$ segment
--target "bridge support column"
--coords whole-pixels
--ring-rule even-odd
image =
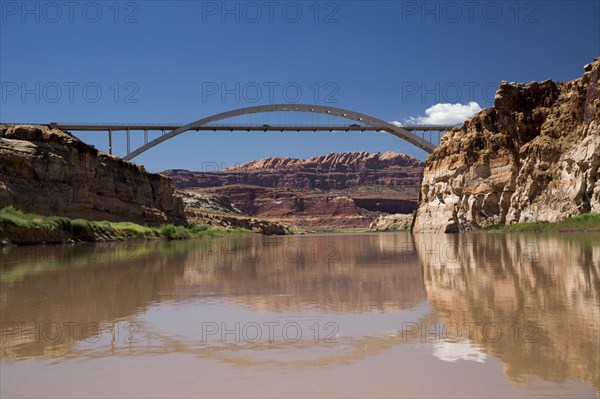
[[[130,153],[130,131],[128,128],[127,132],[126,137],[127,135],[127,155],[131,154]]]
[[[112,155],[112,131],[110,128],[108,132],[109,144],[109,154]]]
[[[144,132],[144,144],[147,144],[148,142],[148,132],[147,128]]]

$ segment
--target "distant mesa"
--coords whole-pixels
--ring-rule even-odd
[[[399,213],[410,214],[417,209],[418,192],[425,163],[407,155],[391,151],[386,153],[351,152],[331,153],[306,159],[275,157],[256,160],[215,172],[196,172],[184,170],[167,170],[162,173],[172,178],[175,186],[187,192],[220,195],[229,198],[233,206],[248,215],[283,221],[303,226],[330,228],[367,228],[371,222],[381,214]]]

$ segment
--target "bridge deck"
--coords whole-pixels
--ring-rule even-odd
[[[388,130],[388,127],[370,126],[365,126],[356,124],[346,125],[302,125],[298,124],[292,125],[259,124],[255,125],[239,124],[210,124],[190,129],[197,131],[371,131]],[[184,125],[162,124],[86,124],[64,123],[51,122],[48,126],[62,130],[85,131],[162,131],[169,131],[177,129]],[[453,125],[409,125],[400,127],[409,131],[446,131],[456,126]]]
[[[81,123],[51,122],[47,124],[17,123],[0,123],[0,125],[34,125],[47,126],[67,131],[79,131],[108,132],[108,150],[112,155],[112,132],[121,131],[126,131],[126,142],[127,154],[123,159],[130,160],[134,157],[162,142],[187,131],[271,131],[315,132],[320,131],[337,132],[341,131],[346,132],[354,131],[369,132],[385,131],[403,139],[430,153],[435,149],[435,140],[432,140],[432,132],[438,132],[438,142],[440,133],[453,129],[455,125],[412,125],[402,126],[370,116],[341,109],[307,104],[299,105],[276,104],[274,105],[251,107],[230,111],[204,118],[189,124],[165,124],[156,123],[152,124],[112,123]],[[216,121],[249,114],[275,111],[280,112],[307,112],[325,114],[348,119],[357,123],[343,124],[262,124],[217,124]],[[130,132],[144,132],[144,144],[131,152]],[[161,131],[160,136],[150,141],[148,131]],[[429,141],[425,140],[425,132],[429,132]],[[420,137],[414,132],[421,132]]]

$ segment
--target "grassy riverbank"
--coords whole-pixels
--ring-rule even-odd
[[[585,232],[593,232],[600,231],[600,213],[586,213],[563,220],[559,222],[549,223],[551,222],[539,222],[521,223],[506,225],[494,225],[482,229],[488,231],[526,232],[551,232],[549,231],[562,232],[578,231]]]
[[[22,212],[9,205],[8,207],[0,209],[0,244],[27,244],[50,243],[85,241],[104,241],[134,239],[185,239],[236,233],[247,233],[251,231],[241,228],[219,229],[204,225],[177,226],[166,224],[159,227],[150,227],[128,222],[89,221],[84,219],[71,219],[66,217],[46,216]]]

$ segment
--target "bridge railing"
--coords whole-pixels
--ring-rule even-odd
[[[410,132],[419,147],[431,153],[441,138],[441,132],[448,131],[457,125],[438,125],[434,124],[420,125],[402,125],[392,124],[378,119],[369,124],[362,122],[363,117],[357,117],[354,122],[343,124],[316,124],[312,123],[302,124],[278,124],[274,123],[250,124],[237,124],[218,122],[211,122],[195,124],[165,123],[84,123],[62,122],[51,122],[47,124],[18,123],[14,122],[4,123],[0,122],[0,125],[30,125],[47,126],[68,131],[85,131],[108,132],[108,151],[112,155],[112,133],[118,131],[126,131],[126,160],[140,154],[140,149],[134,150],[132,156],[131,145],[131,132],[144,132],[144,147],[139,147],[143,150],[150,144],[155,145],[171,137],[174,132],[179,135],[183,131],[193,130],[203,131],[287,131],[308,132],[312,131],[347,132],[386,131],[398,135],[394,126]],[[149,131],[162,131],[162,135],[149,143]],[[426,131],[429,135],[429,141],[425,137]],[[398,137],[404,137],[401,133]]]
[[[88,123],[66,122],[35,123],[29,122],[0,122],[0,125],[16,126],[21,125],[46,126],[54,128],[63,128],[67,130],[84,130],[95,131],[140,130],[173,130],[186,124],[176,123]],[[230,127],[235,129],[237,127],[284,127],[288,126],[297,127],[304,127],[308,128],[313,127],[317,128],[322,127],[360,127],[369,128],[364,124],[314,124],[308,123],[304,124],[300,123],[286,124],[275,123],[253,124],[244,124],[210,123],[198,128],[208,130],[212,127]],[[442,125],[431,124],[427,125],[395,125],[407,130],[427,131],[431,130],[436,131],[446,131],[460,125]]]

